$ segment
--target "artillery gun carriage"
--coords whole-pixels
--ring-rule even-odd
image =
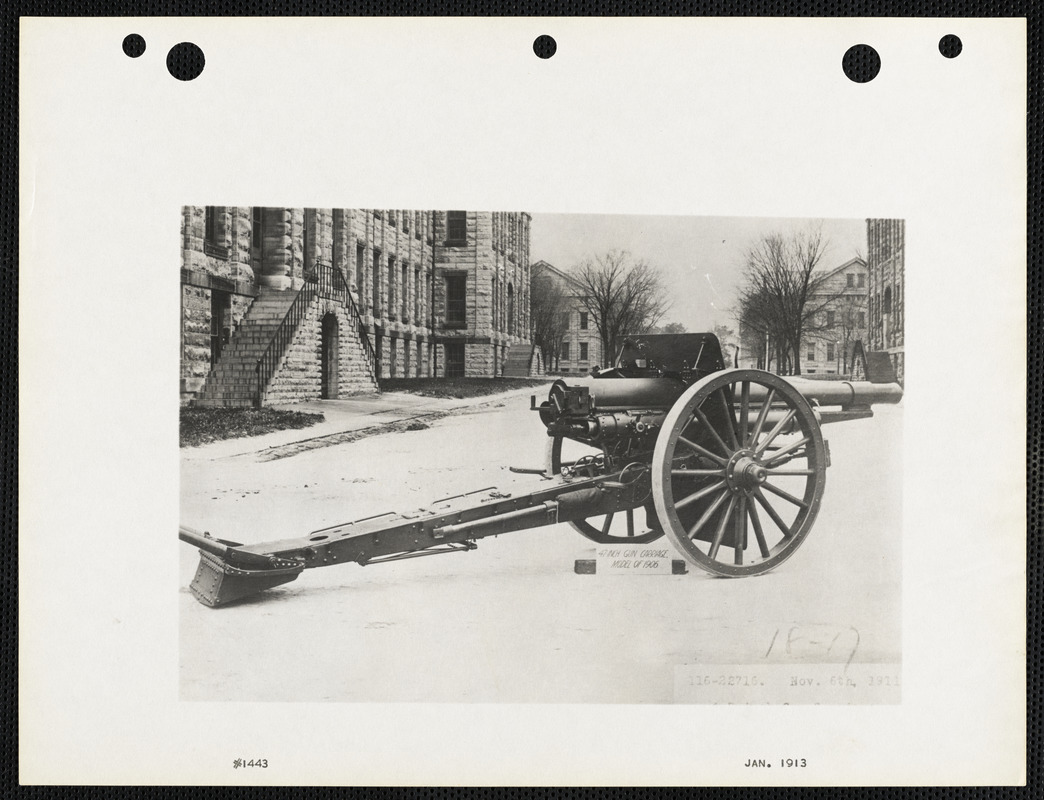
[[[448,499],[411,513],[391,513],[345,523],[295,538],[245,546],[182,526],[178,537],[200,548],[201,560],[191,587],[196,598],[207,606],[219,606],[295,579],[304,569],[349,562],[363,565],[475,549],[478,538],[567,521],[580,534],[600,544],[642,544],[666,536],[686,561],[716,575],[736,577],[755,575],[777,567],[797,550],[811,530],[823,499],[830,453],[821,431],[822,424],[871,417],[873,404],[900,402],[903,390],[894,382],[821,381],[784,377],[753,369],[726,369],[718,340],[712,333],[646,336],[627,340],[614,367],[583,379],[555,381],[545,402],[531,401],[547,432],[546,464],[536,471],[545,477],[534,491],[511,498],[489,489]]]

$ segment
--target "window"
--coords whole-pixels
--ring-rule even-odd
[[[826,311],[826,323],[827,327],[833,327],[835,323],[835,311]]]
[[[420,324],[421,320],[421,299],[422,293],[419,268],[415,268],[413,284],[414,288],[414,292],[413,315],[415,324]]]
[[[846,274],[847,284],[847,288],[855,288],[855,274],[851,273]]]
[[[588,343],[582,341],[579,345],[579,361],[588,361]]]
[[[561,312],[560,317],[560,324],[563,330],[568,330],[571,324],[570,317],[570,312]]]
[[[467,220],[465,211],[447,211],[447,232],[446,245],[465,245],[467,241]]]
[[[389,256],[387,266],[387,312],[390,317],[394,317],[397,312],[396,297],[397,299],[396,288],[396,278],[395,261],[394,257]]]
[[[315,222],[315,212],[311,209],[305,209],[302,228],[302,249],[304,261],[304,270],[307,275],[314,265],[316,260],[312,249],[311,227]]]
[[[887,287],[884,294],[883,313],[887,315],[891,313],[892,309],[892,294],[891,287]]]
[[[513,284],[508,284],[507,311],[508,335],[515,335],[515,309]]]
[[[465,374],[465,347],[463,342],[445,343],[445,373],[446,377],[463,377]]]
[[[380,316],[380,302],[381,290],[380,285],[381,263],[381,252],[375,249],[373,252],[371,276],[372,292],[372,307],[374,316]]]
[[[216,207],[210,206],[205,206],[205,242],[215,246],[221,243],[218,240],[218,211]]]
[[[259,250],[263,247],[263,211],[262,207],[252,207],[252,248]]]
[[[582,330],[588,330],[588,312],[580,312],[579,317],[579,328]]]
[[[814,361],[816,357],[815,345],[809,345],[807,350],[806,357],[807,361]]]
[[[388,218],[390,225],[395,226],[397,223],[397,212],[394,210],[388,210]]]
[[[858,288],[865,288],[865,278],[866,278],[865,274],[859,274],[857,277],[857,284]]]
[[[215,256],[227,260],[230,256],[226,233],[226,216],[224,207],[205,206],[204,219],[204,253],[211,256]]]
[[[353,276],[360,294],[362,290],[365,253],[364,245],[357,242],[356,251],[355,269]],[[359,301],[362,302],[362,297]]]
[[[857,312],[857,326],[861,328],[866,326],[866,315],[864,311]]]
[[[344,251],[344,239],[343,235],[344,227],[344,214],[343,209],[333,209],[332,218],[333,235],[332,246],[332,266],[334,270],[343,272],[342,274],[347,271],[346,257]]]
[[[826,361],[834,361],[835,357],[835,343],[827,343],[826,348]]]
[[[560,358],[564,360],[569,360],[571,356],[570,355],[570,343],[566,341],[561,342],[560,354]]]
[[[446,284],[446,327],[467,327],[467,311],[466,307],[467,297],[467,274],[447,274],[445,278]]]
[[[402,228],[404,232],[408,233],[410,229],[410,217],[412,216],[412,212],[404,212],[402,218]]]
[[[404,323],[409,321],[409,310],[408,303],[409,299],[408,282],[408,266],[404,263],[401,269],[401,318]]]

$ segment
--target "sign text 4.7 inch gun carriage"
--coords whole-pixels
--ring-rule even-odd
[[[779,565],[795,552],[812,528],[823,497],[829,453],[820,425],[872,416],[871,405],[901,401],[902,389],[895,383],[824,381],[782,377],[752,369],[725,369],[719,343],[711,333],[649,336],[626,343],[614,368],[577,381],[555,381],[545,402],[532,404],[549,434],[545,479],[533,492],[507,497],[490,489],[450,498],[414,512],[383,514],[314,531],[302,537],[245,546],[182,526],[178,537],[200,549],[201,560],[190,589],[207,606],[219,606],[295,579],[305,569],[349,562],[365,565],[475,548],[479,538],[568,521],[581,534],[598,543],[642,544],[666,535],[687,562],[717,575],[737,577],[762,573]]]

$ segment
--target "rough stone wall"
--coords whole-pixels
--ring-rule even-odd
[[[523,213],[495,212],[466,212],[466,241],[462,243],[447,243],[448,211],[434,214],[436,271],[434,288],[435,302],[435,332],[444,341],[462,340],[465,345],[465,375],[493,377],[501,370],[500,349],[507,345],[529,341],[528,323],[528,215]],[[466,273],[466,327],[451,327],[446,325],[446,277],[453,273]],[[444,374],[440,352],[439,375]]]
[[[210,290],[182,284],[182,301],[181,305],[182,321],[181,392],[195,392],[202,384],[210,370],[210,341],[211,307]]]
[[[374,392],[376,388],[369,370],[356,328],[343,308],[333,301],[317,299],[301,322],[294,339],[289,348],[266,393],[266,404],[278,404],[299,402],[321,398],[322,319],[329,313],[336,315],[338,335],[338,398]]]
[[[292,240],[291,210],[282,208],[266,208],[262,211],[264,229],[262,243],[262,263],[258,286],[269,289],[284,290],[291,288]]]
[[[409,210],[372,210],[344,210],[346,273],[359,304],[365,326],[372,336],[379,333],[382,337],[381,376],[402,375],[404,370],[403,351],[409,340],[426,340],[431,333],[428,321],[432,239],[430,220],[432,213]],[[393,352],[395,356],[394,370],[391,363]]]
[[[304,247],[305,243],[304,226],[305,209],[301,208],[288,209],[289,213],[290,241],[290,264],[289,273],[291,289],[299,289],[303,284],[303,271],[305,260]]]
[[[293,290],[301,287],[305,270],[317,261],[334,264],[344,272],[362,313],[364,325],[372,340],[379,331],[385,342],[382,372],[390,375],[390,353],[396,352],[395,375],[431,375],[432,311],[442,318],[435,330],[466,342],[468,374],[493,375],[496,348],[528,339],[529,315],[528,264],[528,215],[516,213],[467,212],[467,246],[445,247],[445,212],[402,210],[261,208],[264,230],[259,247],[253,247],[253,207],[218,207],[218,248],[205,244],[205,206],[185,206],[181,218],[183,268],[238,282],[247,300],[233,300],[233,318],[236,323],[242,318],[242,306],[256,290]],[[444,329],[445,290],[441,269],[461,269],[468,273],[468,327],[463,330]],[[506,286],[515,287],[516,336],[506,334]],[[182,378],[200,368],[190,363],[200,355],[183,348]],[[183,314],[183,338],[193,339],[193,326],[205,315],[197,309],[193,324]],[[438,276],[433,271],[433,251],[440,261]],[[200,301],[199,291],[189,306]],[[373,303],[375,285],[378,301]]]
[[[869,343],[868,350],[888,352],[900,384],[905,380],[904,330],[905,321],[905,221],[897,219],[867,219],[868,268],[868,291]],[[887,289],[891,289],[891,313],[885,313],[884,306]]]

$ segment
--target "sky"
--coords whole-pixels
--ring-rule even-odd
[[[532,217],[530,263],[543,260],[565,271],[585,258],[612,250],[627,250],[635,259],[642,259],[662,270],[673,302],[660,324],[679,321],[691,332],[712,331],[716,323],[735,328],[732,314],[744,252],[764,235],[777,232],[785,234],[804,229],[820,220],[771,218],[594,215],[533,213]],[[866,256],[865,219],[845,220],[821,220],[824,238],[828,243],[821,264],[825,269],[839,266],[857,255]]]

